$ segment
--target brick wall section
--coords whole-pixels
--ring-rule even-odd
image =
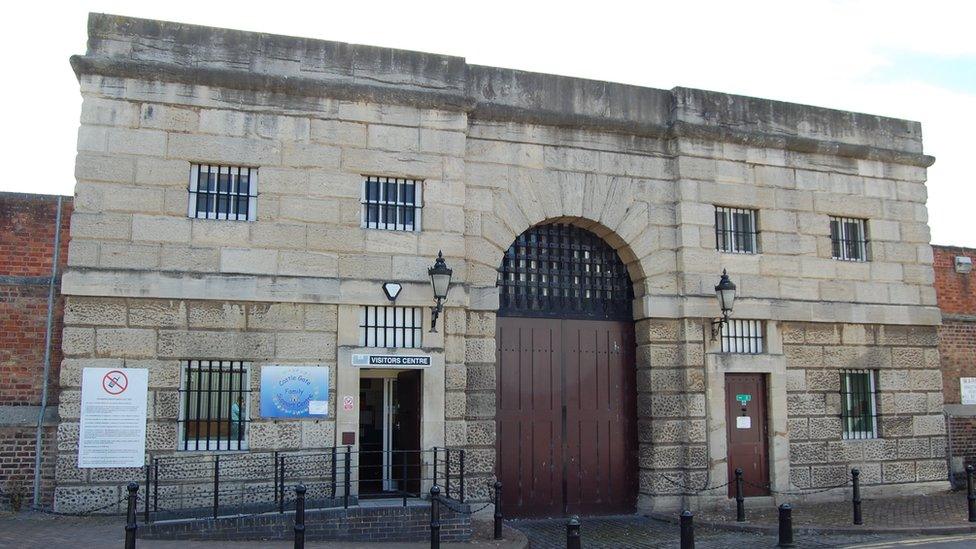
[[[11,498],[20,499],[23,505],[31,505],[35,452],[35,426],[24,422],[23,417],[36,417],[36,410],[24,411],[23,407],[35,407],[41,404],[46,327],[48,284],[54,252],[54,238],[57,204],[57,196],[11,193],[0,193],[0,410],[0,495],[0,507],[10,506]],[[63,302],[59,296],[55,306],[49,386],[49,404],[52,410],[57,410]],[[45,431],[42,440],[44,454],[42,480],[42,492],[48,503],[53,493],[54,463],[56,452],[56,427],[53,422]],[[65,196],[62,207],[60,271],[64,268],[67,259],[68,231],[73,199]]]
[[[425,541],[429,539],[430,511],[429,504],[405,507],[364,507],[310,511],[306,512],[306,540],[385,542]],[[151,539],[238,540],[259,539],[266,540],[270,539],[289,540],[293,538],[294,514],[286,513],[229,518],[179,521],[155,523],[140,526],[139,537]],[[456,542],[467,541],[471,535],[470,514],[453,511],[442,506],[440,516],[441,528],[440,540],[446,542]],[[468,510],[468,505],[462,505],[461,510]]]
[[[953,405],[961,404],[961,392],[959,378],[964,377],[976,377],[976,270],[965,274],[955,272],[955,256],[966,256],[976,262],[976,249],[944,246],[933,246],[934,256],[934,282],[939,307],[943,315],[943,323],[939,331],[939,347],[943,377],[943,389],[946,404]],[[963,472],[965,465],[976,462],[976,417],[958,417],[962,411],[953,410],[948,424],[949,446],[954,481],[957,486],[964,482]]]

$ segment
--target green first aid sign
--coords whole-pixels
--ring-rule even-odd
[[[751,395],[749,394],[737,394],[736,396],[736,400],[743,404],[745,404],[751,401]]]

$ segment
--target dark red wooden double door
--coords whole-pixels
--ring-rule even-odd
[[[498,317],[496,326],[497,410],[497,468],[501,482],[504,514],[511,517],[533,517],[629,513],[635,510],[637,488],[636,401],[633,326],[631,322],[509,317]]]

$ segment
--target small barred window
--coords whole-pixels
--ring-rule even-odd
[[[752,354],[759,354],[764,352],[764,323],[760,320],[730,319],[721,326],[721,351],[727,353]]]
[[[360,312],[360,346],[365,347],[396,348],[420,348],[422,343],[422,309],[418,307],[374,306],[362,306]]]
[[[867,261],[867,243],[866,220],[838,217],[830,217],[830,228],[832,247],[832,258],[849,261]]]
[[[192,218],[252,221],[256,219],[257,176],[257,168],[200,164],[192,164],[191,168],[189,186],[188,216]]]
[[[875,370],[842,370],[841,375],[841,399],[843,434],[843,439],[867,439],[878,438],[877,379]]]
[[[182,362],[183,372],[180,391],[179,430],[180,434],[179,449],[192,451],[201,450],[217,451],[222,450],[247,450],[247,427],[249,423],[249,400],[250,393],[249,368],[246,363],[235,361],[205,360],[191,360]]]
[[[716,206],[715,211],[716,243],[717,249],[722,252],[733,253],[754,254],[759,252],[758,241],[757,214],[756,210]]]
[[[362,209],[362,227],[367,228],[402,231],[417,231],[421,230],[422,196],[422,181],[387,177],[367,177],[364,182],[361,199]]]

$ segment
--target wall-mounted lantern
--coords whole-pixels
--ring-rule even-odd
[[[736,286],[729,278],[725,269],[723,269],[719,284],[715,286],[715,294],[720,306],[722,317],[712,321],[712,339],[714,340],[720,332],[721,326],[727,323],[732,312],[734,303],[736,296]]]
[[[436,334],[436,323],[440,313],[443,311],[443,300],[447,298],[448,293],[453,271],[446,264],[442,252],[439,251],[434,265],[427,270],[430,277],[436,306],[432,308],[432,320],[430,332]]]

